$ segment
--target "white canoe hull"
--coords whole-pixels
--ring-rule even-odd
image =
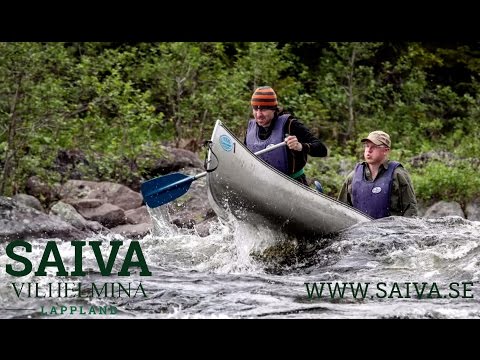
[[[256,156],[218,120],[212,135],[212,144],[208,156],[208,169],[212,169],[217,166],[215,170],[207,174],[208,197],[212,207],[220,217],[227,218],[228,211],[238,218],[254,224],[261,224],[299,237],[314,238],[336,233],[357,223],[372,220],[369,216],[326,195],[320,193],[283,174]]]

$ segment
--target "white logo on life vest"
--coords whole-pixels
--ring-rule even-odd
[[[376,194],[381,192],[382,188],[381,190],[381,187],[375,187],[372,189],[372,193]]]

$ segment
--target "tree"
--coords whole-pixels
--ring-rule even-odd
[[[45,44],[37,43],[0,43],[0,152],[2,160],[2,169],[0,181],[0,193],[7,195],[14,193],[19,186],[18,181],[30,174],[29,169],[38,169],[46,166],[42,161],[50,158],[53,154],[51,145],[54,141],[54,135],[75,109],[76,104],[68,104],[69,84],[65,82],[65,78],[61,74],[70,67],[70,60],[61,43],[54,43]]]
[[[370,97],[375,86],[373,67],[369,62],[375,55],[376,50],[380,47],[382,43],[362,43],[352,42],[350,43],[329,43],[330,47],[325,49],[320,64],[317,83],[317,95],[321,101],[325,103],[330,113],[330,121],[334,124],[331,128],[335,138],[342,143],[357,137],[357,128],[359,116],[367,114],[370,103]]]

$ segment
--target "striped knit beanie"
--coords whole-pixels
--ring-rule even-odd
[[[278,105],[276,94],[272,88],[268,86],[263,86],[258,88],[257,88],[252,96],[251,101],[251,106],[259,106],[263,108],[270,109],[276,109]]]

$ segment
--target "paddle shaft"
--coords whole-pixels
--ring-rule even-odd
[[[284,142],[282,142],[275,145],[271,146],[270,146],[264,149],[254,153],[254,154],[258,156],[276,149],[282,147],[286,145],[286,143]]]
[[[192,182],[207,175],[206,171],[193,176],[189,176],[179,173],[169,174],[159,178],[153,179],[142,184],[141,189],[142,194],[147,205],[152,208],[160,206],[177,198],[187,192]],[[287,143],[283,142],[264,149],[253,154],[260,155],[286,145]]]
[[[261,155],[265,153],[269,152],[278,148],[285,146],[287,144],[284,142],[282,142],[275,145],[271,146],[259,151],[254,153],[256,156]],[[207,175],[207,172],[202,172],[202,173],[195,175],[192,180],[193,181],[203,177]]]

